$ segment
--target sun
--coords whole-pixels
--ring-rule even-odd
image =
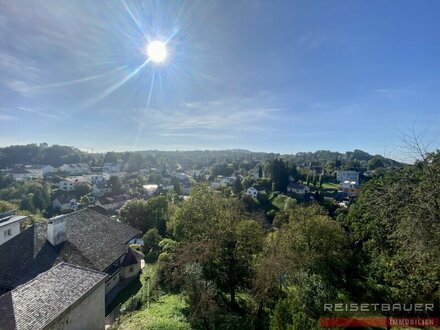
[[[165,61],[167,57],[168,53],[167,50],[166,45],[164,42],[156,40],[149,43],[147,47],[147,54],[149,59],[153,62],[157,63],[161,63]]]

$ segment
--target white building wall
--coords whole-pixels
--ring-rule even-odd
[[[0,245],[1,245],[12,238],[20,233],[20,221],[19,221],[3,226],[0,227]]]
[[[338,182],[351,181],[359,182],[359,173],[354,171],[337,171],[337,176],[336,178]]]

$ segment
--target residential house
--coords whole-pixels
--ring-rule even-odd
[[[56,217],[40,222],[29,228],[0,246],[0,290],[10,290],[33,279],[39,274],[48,270],[60,263],[65,262],[96,271],[105,273],[109,275],[106,280],[105,289],[106,294],[112,290],[119,282],[122,263],[128,249],[128,242],[140,235],[140,231],[86,208],[72,213]]]
[[[124,195],[118,195],[120,196],[110,197],[101,197],[95,202],[95,206],[99,206],[103,208],[108,212],[110,211],[114,211],[123,206],[127,200],[127,197]]]
[[[20,225],[23,221],[27,219],[27,216],[15,215],[16,210],[11,210],[11,211],[0,213],[0,245],[1,245],[14,237],[20,233]]]
[[[360,192],[360,188],[359,184],[355,181],[350,181],[346,180],[340,184],[339,191],[347,194],[349,198],[350,197],[354,197],[358,196]]]
[[[143,268],[145,264],[144,259],[144,254],[141,252],[134,249],[130,247],[126,253],[124,259],[121,264],[121,273],[120,275],[121,279],[128,279],[132,277],[136,276],[140,273]]]
[[[106,180],[103,174],[87,174],[89,175],[84,175],[86,182],[92,185],[96,183],[101,182]]]
[[[92,194],[96,196],[100,196],[111,192],[112,190],[110,186],[104,181],[100,181],[93,184],[92,189]]]
[[[336,174],[336,178],[338,182],[350,181],[354,181],[358,183],[359,183],[359,173],[354,171],[337,171]]]
[[[64,194],[59,196],[52,201],[52,208],[59,211],[60,212],[74,211],[78,210],[79,205],[74,195],[64,195]]]
[[[72,191],[74,190],[75,182],[72,180],[68,179],[64,179],[60,181],[59,182],[59,189],[65,191]]]
[[[83,163],[79,163],[75,164],[64,164],[58,168],[62,172],[64,172],[70,175],[78,175],[88,173],[90,172],[90,168],[87,164]]]
[[[287,188],[287,192],[288,192],[299,195],[304,195],[310,192],[310,188],[307,186],[300,183],[294,182],[292,182],[288,184]]]
[[[151,196],[155,194],[158,189],[159,186],[156,184],[146,184],[148,185],[143,185],[143,189],[145,193],[147,196]],[[173,188],[172,184],[171,187],[172,188]]]
[[[41,329],[50,330],[75,330],[79,329],[98,330],[104,329],[105,323],[105,281],[108,274],[65,263],[61,263],[56,266],[40,274],[34,278],[0,297],[0,329],[33,330]]]
[[[114,173],[119,172],[121,171],[121,167],[120,164],[109,163],[105,163],[102,168],[102,171],[108,173]]]
[[[28,170],[24,168],[14,168],[6,172],[13,177],[12,178],[16,181],[22,181],[31,179],[38,178],[35,174]]]
[[[24,168],[34,174],[36,177],[41,178],[42,178],[48,174],[53,173],[55,169],[53,166],[49,165],[25,165]]]
[[[310,165],[309,168],[309,172],[312,174],[320,175],[324,175],[324,168],[321,166],[314,166]]]

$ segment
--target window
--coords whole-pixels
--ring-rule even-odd
[[[12,236],[12,234],[11,229],[7,229],[9,230],[5,230],[4,233],[4,237]]]

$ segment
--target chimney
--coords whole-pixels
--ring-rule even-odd
[[[51,246],[55,246],[66,241],[67,240],[66,225],[66,221],[65,216],[61,216],[59,217],[55,217],[48,220],[47,229],[47,240],[53,245]]]

